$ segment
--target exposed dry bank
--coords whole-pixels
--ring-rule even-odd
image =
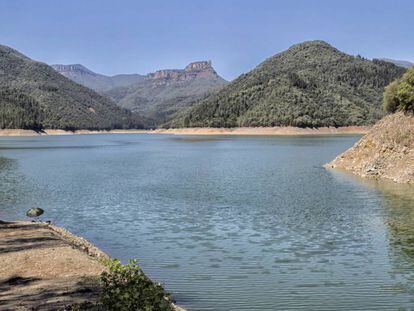
[[[98,278],[105,268],[96,258],[109,258],[107,255],[85,240],[77,237],[60,228],[42,223],[20,222],[0,222],[0,282],[0,310],[33,309],[55,310],[63,306],[86,301],[95,301],[99,295]]]
[[[358,175],[363,177],[386,178],[398,183],[414,183],[414,116],[411,114],[406,114],[402,112],[398,112],[384,118],[380,121],[359,141],[351,148],[340,155],[325,167],[344,169]]]
[[[86,301],[93,302],[98,300],[101,290],[98,280],[102,272],[107,269],[99,259],[109,259],[109,256],[84,239],[76,236],[61,228],[43,223],[21,222],[0,222],[0,310],[57,310],[73,304],[78,304]],[[178,307],[173,306],[174,310],[184,310]]]
[[[182,128],[160,129],[152,131],[150,133],[166,134],[189,135],[262,135],[278,135],[282,136],[297,135],[330,135],[353,134],[364,134],[368,132],[369,128],[368,126],[360,126],[338,127],[339,128],[331,127],[309,128],[290,127],[286,126],[287,127],[249,127],[227,128]]]
[[[81,130],[71,131],[55,129],[47,129],[40,131],[29,130],[23,129],[0,129],[0,137],[5,136],[27,136],[58,135],[64,135],[87,134],[107,134],[111,133],[116,134],[141,133],[145,133],[149,131],[137,129],[131,129],[107,130],[98,131],[90,130]]]
[[[332,127],[310,128],[288,127],[250,127],[228,128],[175,128],[167,129],[145,130],[121,130],[99,131],[82,130],[72,131],[49,129],[38,132],[32,130],[16,129],[0,129],[0,136],[30,136],[53,135],[67,135],[90,134],[125,134],[140,133],[163,134],[192,135],[277,135],[283,136],[296,135],[327,135],[358,134],[363,134],[367,133],[370,127],[366,126],[350,126],[346,127]]]

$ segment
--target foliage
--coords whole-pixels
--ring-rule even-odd
[[[101,281],[103,286],[103,290],[101,300],[102,305],[109,310],[142,310],[149,311],[154,310],[165,311],[173,310],[171,303],[168,296],[161,285],[153,282],[145,275],[135,260],[131,260],[128,264],[122,265],[119,260],[111,260],[107,265],[110,272],[104,272],[101,277]]]
[[[176,115],[172,121],[166,123],[165,127],[226,127],[249,126],[287,126],[310,127],[362,125],[371,124],[382,117],[381,98],[384,87],[404,73],[406,70],[388,62],[378,60],[370,61],[361,57],[350,56],[339,51],[323,41],[311,41],[296,45],[284,52],[269,58],[250,72],[242,75],[215,94],[211,95],[197,103],[190,109]]]
[[[386,112],[390,112],[392,113],[396,111],[400,105],[398,100],[397,95],[399,84],[399,79],[395,81],[394,81],[388,85],[385,89],[383,96],[383,103],[384,109]]]
[[[32,129],[37,130],[41,129],[41,110],[37,101],[23,93],[12,89],[0,89],[0,129],[9,129],[13,128],[24,129]]]
[[[5,104],[4,108],[7,113],[7,119],[3,124],[8,127],[22,126],[35,129],[38,125],[38,116],[44,128],[54,128],[71,130],[78,129],[91,129],[138,128],[143,127],[143,118],[117,106],[107,98],[62,76],[48,65],[34,61],[14,50],[5,46],[0,46],[0,88],[8,90],[0,94],[0,101]],[[28,114],[22,113],[23,106],[29,109]],[[17,109],[11,109],[12,105],[18,103]]]
[[[123,265],[119,260],[114,260],[110,259],[101,261],[109,270],[101,274],[100,282],[101,286],[101,292],[99,300],[96,302],[87,301],[80,304],[75,304],[63,309],[63,311],[80,311],[84,310],[107,311],[116,311],[120,310],[131,311],[173,311],[174,309],[170,297],[159,283],[155,283],[148,278],[140,268],[135,260],[130,260],[128,264]]]
[[[394,112],[398,110],[402,110],[408,112],[414,112],[414,67],[412,67],[399,79],[393,82],[387,86],[385,90],[383,99],[384,109],[389,112]]]

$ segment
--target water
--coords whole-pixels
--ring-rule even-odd
[[[354,143],[359,137],[229,137],[221,136],[195,137],[141,134],[121,135],[101,135],[0,138],[0,219],[24,219],[24,212],[33,205],[46,209],[45,217],[88,239],[113,256],[121,259],[136,258],[151,277],[163,283],[181,305],[193,310],[389,310],[414,309],[414,188],[364,181],[339,172],[327,171],[320,167]]]

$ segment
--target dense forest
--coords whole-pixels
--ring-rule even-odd
[[[351,56],[341,52],[323,41],[310,41],[292,46],[286,51],[269,58],[249,73],[242,75],[219,91],[202,100],[189,109],[176,115],[165,127],[226,127],[249,126],[289,126],[308,127],[364,125],[373,123],[382,117],[384,113],[381,106],[383,89],[393,80],[403,75],[405,69],[388,62],[377,60],[371,61],[358,56]]]
[[[41,128],[41,113],[39,105],[37,101],[21,92],[11,89],[0,89],[0,129],[20,128],[21,129],[32,129],[37,130]]]
[[[23,127],[28,128],[49,128],[73,130],[81,129],[143,128],[144,124],[143,118],[125,109],[119,107],[109,99],[64,77],[49,66],[32,60],[13,49],[0,45],[0,97],[1,109],[5,113],[0,127],[15,128]]]

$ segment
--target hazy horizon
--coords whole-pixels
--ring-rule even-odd
[[[228,81],[250,70],[267,58],[284,50],[294,44],[309,40],[323,40],[344,52],[369,58],[389,58],[414,62],[414,43],[411,39],[410,30],[414,28],[414,22],[410,17],[414,4],[409,1],[397,1],[390,10],[385,1],[349,1],[345,3],[332,3],[328,1],[299,2],[291,3],[280,1],[269,2],[263,1],[182,1],[178,2],[146,1],[125,1],[114,3],[107,1],[76,1],[56,3],[49,0],[41,2],[17,1],[0,3],[0,24],[2,31],[0,43],[16,49],[34,59],[50,64],[81,64],[95,72],[107,75],[126,73],[146,74],[160,69],[183,68],[190,62],[201,60],[212,60],[215,70]],[[402,19],[405,27],[401,27]]]

